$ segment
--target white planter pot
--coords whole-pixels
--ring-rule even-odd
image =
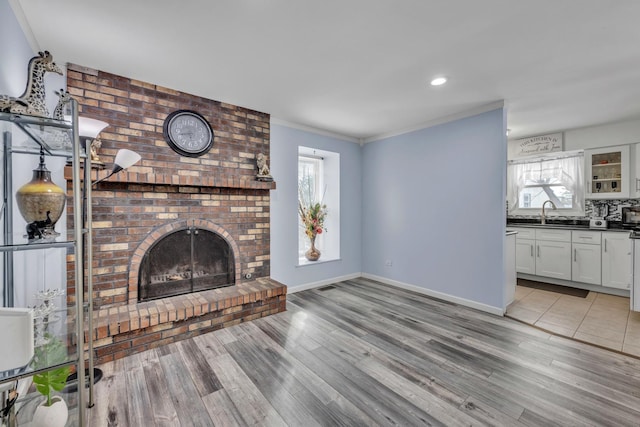
[[[52,406],[45,406],[46,400],[37,407],[32,420],[32,427],[65,427],[68,417],[68,409],[65,401],[59,396],[52,397]]]

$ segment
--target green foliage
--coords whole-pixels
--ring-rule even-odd
[[[52,391],[60,391],[65,387],[67,379],[70,373],[70,367],[66,366],[49,370],[33,376],[33,381],[38,391],[47,398],[46,406],[52,406]],[[67,350],[60,339],[48,336],[46,343],[36,348],[34,356],[34,367],[37,369],[62,363],[67,359]]]

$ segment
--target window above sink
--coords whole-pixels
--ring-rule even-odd
[[[584,151],[574,151],[542,156],[534,156],[523,159],[513,160],[508,163],[507,181],[508,191],[507,197],[509,209],[508,215],[540,215],[543,203],[548,200],[552,201],[557,209],[548,209],[546,213],[549,216],[584,216],[585,212],[584,193]]]

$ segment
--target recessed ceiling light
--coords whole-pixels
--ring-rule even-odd
[[[448,80],[444,77],[439,77],[432,80],[431,83],[432,86],[439,86],[444,84]]]

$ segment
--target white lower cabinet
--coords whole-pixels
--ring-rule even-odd
[[[505,255],[504,259],[505,269],[504,308],[506,311],[507,306],[513,302],[515,298],[515,292],[517,283],[516,264],[516,234],[507,233],[505,240]]]
[[[508,227],[519,232],[516,236],[516,272],[521,273],[566,280],[575,282],[621,289],[630,289],[635,276],[632,270],[632,242],[629,238],[629,233],[591,230],[567,230],[548,228],[526,228]]]
[[[535,274],[535,240],[524,239],[520,239],[516,238],[516,272],[524,273],[529,274]]]
[[[602,259],[602,285],[604,286],[622,289],[630,289],[632,277],[631,256],[631,241],[628,233],[616,232],[602,232],[602,239],[601,253]]]
[[[575,281],[597,285],[601,285],[601,246],[595,244],[573,243],[572,247],[573,251],[572,258],[572,280]]]
[[[633,267],[632,271],[632,275],[633,285],[630,290],[630,307],[632,311],[640,311],[640,239],[632,239],[632,254],[633,260],[632,265]]]
[[[601,239],[601,232],[597,231],[575,230],[572,233],[572,281],[581,282],[596,285],[602,285]]]
[[[536,275],[560,279],[571,280],[571,242],[547,241],[536,240]]]

